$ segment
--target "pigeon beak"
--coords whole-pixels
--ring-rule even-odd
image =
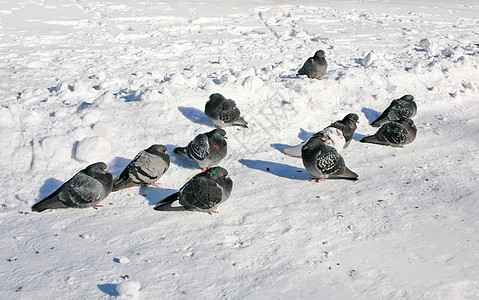
[[[228,139],[225,135],[224,138],[224,139]]]

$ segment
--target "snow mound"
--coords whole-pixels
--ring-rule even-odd
[[[87,137],[80,141],[77,146],[75,154],[76,158],[81,161],[91,163],[99,161],[103,161],[107,159],[110,153],[111,147],[109,142],[105,138],[97,136]]]
[[[130,299],[134,300],[135,299],[139,299],[139,291],[141,286],[140,282],[136,281],[124,281],[116,286],[116,290],[118,294],[119,299]]]

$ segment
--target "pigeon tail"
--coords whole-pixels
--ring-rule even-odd
[[[186,155],[186,147],[178,147],[173,150],[175,152],[173,153],[182,154]]]
[[[115,192],[119,190],[136,186],[136,185],[128,176],[126,179],[120,175],[113,181],[113,185],[112,192]]]
[[[354,180],[358,180],[358,174],[357,174],[346,167],[346,168],[342,175],[341,173],[341,178],[343,179]]]
[[[301,151],[303,145],[307,143],[305,142],[302,143],[298,145],[289,147],[283,150],[283,153],[287,155],[292,157],[301,158]]]
[[[177,200],[180,194],[180,192],[177,192],[170,195],[156,203],[158,205],[153,209],[158,210],[169,210],[169,208],[173,208],[171,206],[171,204]]]
[[[248,128],[247,124],[248,124],[246,120],[244,120],[244,118],[240,116],[233,124],[233,125],[240,126],[246,128]]]
[[[375,135],[371,135],[373,136],[368,136],[361,139],[360,142],[364,143],[368,143],[384,145],[388,145],[388,144],[378,139],[379,138]]]
[[[53,197],[49,197],[45,198],[39,202],[32,206],[32,211],[42,212],[43,211],[48,209],[52,209],[69,208],[63,202],[59,201],[57,197],[55,196],[51,196]]]
[[[371,125],[373,127],[380,127],[385,124],[389,122],[390,121],[386,118],[380,117],[379,118],[372,122]]]

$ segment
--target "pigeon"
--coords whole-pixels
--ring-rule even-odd
[[[344,159],[334,147],[329,146],[322,141],[321,137],[317,136],[309,139],[307,143],[302,148],[301,153],[303,164],[310,175],[312,175],[314,181],[322,180],[326,178],[340,178],[344,179],[357,180],[358,175],[346,167]]]
[[[412,120],[410,118],[398,121],[393,121],[389,123],[384,124],[374,135],[365,137],[359,141],[361,142],[392,146],[393,147],[402,147],[403,145],[411,143],[416,137],[417,129]]]
[[[170,158],[167,152],[167,148],[163,145],[155,144],[143,150],[130,162],[119,176],[113,181],[113,192],[126,188],[137,186],[146,186],[154,183],[168,170],[170,163]]]
[[[307,59],[307,60],[302,67],[298,72],[297,75],[307,75],[309,79],[310,78],[320,79],[326,72],[327,68],[327,62],[325,58],[325,52],[322,50],[318,50],[314,55],[314,56]]]
[[[41,212],[48,209],[73,208],[80,208],[97,207],[97,204],[109,195],[112,190],[112,174],[106,171],[107,165],[101,161],[88,166],[76,174],[53,193],[43,199],[32,207],[33,211]]]
[[[411,118],[415,116],[417,111],[417,106],[412,95],[405,95],[399,99],[393,100],[391,103],[381,115],[381,116],[371,123],[371,126],[376,127],[380,127],[385,124],[392,121],[397,121],[402,120],[407,118]]]
[[[314,134],[313,137],[319,136],[326,144],[335,148],[339,153],[348,146],[351,141],[359,119],[358,114],[350,113],[341,120],[336,121],[331,124],[327,127],[321,131]],[[301,148],[307,143],[305,142],[301,143],[301,144],[284,149],[283,153],[290,156],[301,158]]]
[[[226,156],[227,152],[226,131],[222,129],[215,129],[209,132],[197,135],[186,147],[179,147],[174,149],[174,153],[184,154],[193,160],[203,171],[207,168],[216,165]]]
[[[247,128],[247,123],[240,114],[240,111],[237,107],[235,102],[231,99],[227,99],[222,95],[218,93],[210,95],[209,99],[206,103],[205,108],[205,113],[208,118],[210,118],[217,127],[234,126],[232,125],[241,126]]]
[[[232,181],[228,176],[228,172],[224,168],[216,166],[196,175],[190,180],[177,192],[165,198],[157,203],[155,210],[172,211],[176,211],[193,210],[210,213],[216,212],[215,210],[218,205],[228,199],[231,193],[233,185]],[[177,207],[171,207],[171,205],[174,201],[178,200],[181,206]]]

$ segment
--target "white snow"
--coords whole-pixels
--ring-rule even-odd
[[[119,299],[125,299],[125,300],[129,299],[133,300],[135,299],[139,299],[139,291],[141,286],[140,282],[136,281],[124,281],[116,286],[116,291],[117,291],[119,295]]]
[[[479,40],[479,3],[475,0],[382,1],[378,0],[340,1],[145,1],[2,0],[0,11],[0,189],[0,299],[113,299],[118,298],[177,299],[479,299],[479,146]],[[196,135],[214,128],[203,112],[205,102],[213,92],[235,100],[249,124],[249,129],[227,128],[229,153],[222,163],[234,182],[232,196],[212,215],[194,212],[159,212],[152,209],[155,203],[176,190],[199,171],[194,164],[173,154],[173,148],[185,145]],[[159,187],[133,188],[110,194],[100,209],[73,209],[32,213],[29,208],[90,163],[103,160],[116,177],[137,153],[155,143],[167,144],[172,162]],[[349,113],[357,113],[361,119],[353,141],[342,153],[348,167],[359,175],[359,181],[329,180],[311,183],[300,159],[284,156],[282,149],[298,143]],[[418,107],[416,141],[400,149],[358,143],[361,138],[377,130],[368,125],[392,100],[407,94],[414,94]],[[325,51],[329,69],[321,81],[298,77],[296,73],[305,60],[321,48]]]

